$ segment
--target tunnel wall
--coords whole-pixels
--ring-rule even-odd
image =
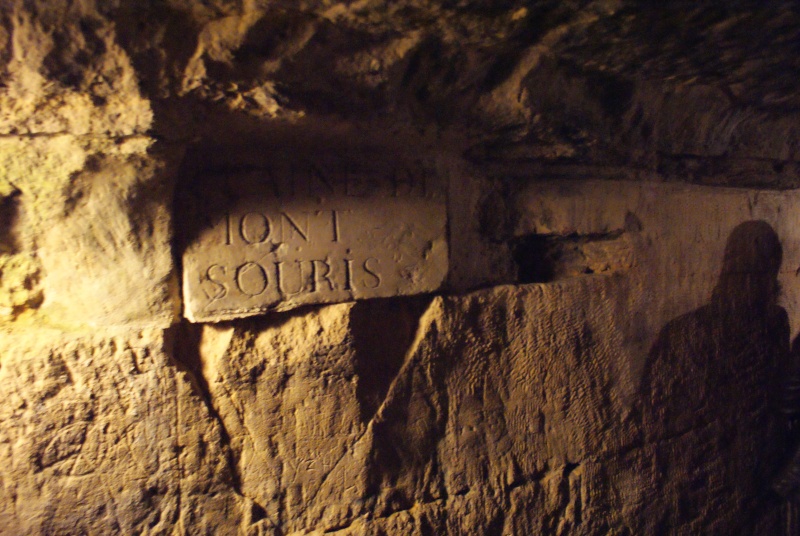
[[[489,51],[510,52],[490,39],[495,27],[529,19],[526,7],[484,22],[423,6],[398,29],[379,17],[313,2],[291,10],[281,4],[169,3],[164,4],[12,3],[0,23],[0,228],[0,532],[4,534],[683,534],[778,533],[786,504],[768,489],[788,451],[779,408],[783,382],[795,369],[788,346],[800,323],[797,278],[800,252],[794,116],[744,108],[710,85],[664,90],[650,81],[632,87],[608,74],[595,101],[596,78],[583,78],[557,61],[557,36],[586,28],[599,14],[577,14],[536,45],[515,51],[507,68],[482,64]],[[205,176],[233,166],[259,173],[277,151],[311,163],[332,150],[359,160],[391,163],[398,157],[426,158],[427,172],[445,184],[449,272],[441,287],[416,294],[299,307],[242,318],[192,323],[185,318],[182,261],[190,225],[182,197]],[[442,51],[461,48],[462,20],[490,47],[451,57]]]

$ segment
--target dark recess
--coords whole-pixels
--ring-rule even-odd
[[[516,239],[512,244],[513,259],[518,268],[518,283],[539,283],[553,281],[555,274],[555,266],[560,256],[560,249],[555,241],[549,237],[535,234]]]
[[[0,254],[13,254],[18,252],[19,246],[17,238],[14,231],[19,215],[19,192],[15,192],[10,196],[0,199]]]

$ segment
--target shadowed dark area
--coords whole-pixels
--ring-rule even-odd
[[[15,231],[15,226],[19,217],[18,196],[18,192],[17,195],[12,195],[4,198],[0,198],[0,254],[7,253],[16,253],[19,248]]]
[[[0,534],[484,535],[800,535],[800,334],[789,351],[790,327],[800,324],[800,230],[792,219],[800,210],[800,1],[667,2],[619,0],[130,1],[7,0],[0,10],[0,419]]]
[[[551,239],[545,236],[533,234],[519,239],[513,245],[514,260],[518,269],[518,279],[520,283],[539,283],[552,281],[555,277],[555,266],[561,255],[557,244]]]
[[[781,379],[789,367],[789,327],[786,312],[776,304],[778,293],[777,275],[782,259],[782,248],[776,233],[765,221],[747,221],[735,227],[728,238],[721,272],[709,304],[669,322],[660,333],[649,354],[641,387],[645,441],[653,450],[653,479],[651,492],[658,497],[679,497],[676,503],[654,507],[647,513],[653,534],[672,534],[680,527],[694,527],[698,534],[778,534],[780,526],[779,502],[769,493],[769,485],[786,450],[786,426],[777,409]]]
[[[431,297],[424,296],[406,299],[372,300],[355,302],[350,317],[350,329],[353,339],[353,346],[356,351],[355,369],[359,379],[356,390],[362,421],[366,423],[375,415],[402,366],[407,353],[415,338],[420,318],[430,303]]]

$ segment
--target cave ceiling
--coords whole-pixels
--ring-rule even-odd
[[[88,2],[6,2],[0,39],[9,44],[0,56],[2,90],[8,92],[25,90],[17,64],[28,63],[48,82],[43,94],[74,91],[90,95],[93,105],[101,107],[122,88],[127,58],[138,88],[153,108],[153,121],[133,126],[167,143],[223,144],[278,135],[282,132],[325,130],[369,138],[378,130],[398,139],[417,138],[460,154],[490,175],[675,180],[706,184],[789,189],[800,185],[797,75],[800,62],[800,10],[793,2],[677,2],[468,0],[330,1],[106,1]],[[35,133],[35,127],[7,127],[7,133]]]

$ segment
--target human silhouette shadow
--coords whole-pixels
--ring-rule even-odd
[[[660,333],[649,354],[643,373],[640,394],[642,405],[642,429],[646,447],[652,456],[652,486],[647,515],[651,534],[779,534],[778,501],[772,499],[767,491],[786,449],[785,425],[776,409],[780,395],[781,376],[788,369],[789,327],[786,311],[777,305],[779,289],[777,277],[782,260],[782,247],[776,232],[765,221],[747,221],[735,227],[728,238],[719,279],[708,304],[670,321]]]

